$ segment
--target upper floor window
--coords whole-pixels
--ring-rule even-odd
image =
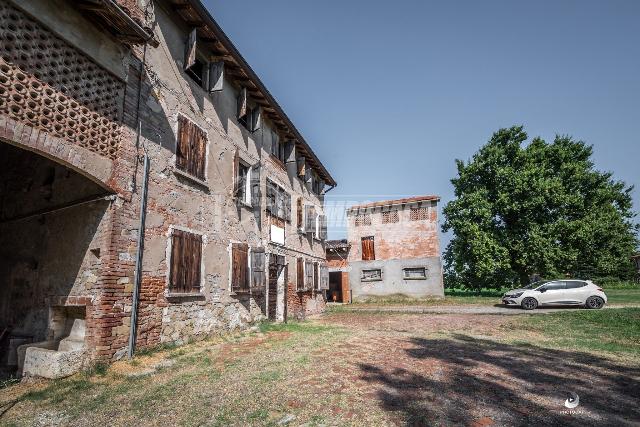
[[[205,131],[200,128],[184,116],[178,115],[178,134],[176,148],[176,168],[200,180],[205,180],[207,136]]]
[[[188,76],[204,89],[210,92],[215,92],[223,90],[224,76],[224,63],[222,60],[208,61],[204,58],[208,55],[199,54],[198,49],[197,38],[197,29],[193,29],[189,35],[185,45],[184,71]]]
[[[368,213],[362,213],[364,214],[359,214],[355,215],[355,226],[371,225],[371,215]]]
[[[275,158],[279,160],[280,162],[285,163],[286,159],[286,144],[280,140],[278,133],[272,130],[271,135],[271,141],[270,154]]]
[[[284,189],[272,181],[267,179],[266,195],[267,211],[272,215],[289,222],[291,214],[291,197]]]
[[[410,208],[410,219],[411,221],[415,221],[428,220],[429,218],[428,209],[425,205],[421,207],[415,208]]]
[[[260,129],[262,122],[262,109],[258,106],[252,108],[249,104],[249,99],[247,87],[241,87],[237,102],[237,119],[239,123],[252,133]]]
[[[236,151],[236,157],[234,161],[234,167],[235,171],[234,178],[234,195],[239,203],[249,206],[259,207],[260,203],[260,167],[258,163],[252,167],[240,159]]]
[[[374,236],[361,237],[362,253],[362,260],[375,260],[375,253]]]
[[[397,210],[393,210],[386,212],[382,212],[382,222],[383,224],[394,223],[398,223],[399,221],[399,215]]]

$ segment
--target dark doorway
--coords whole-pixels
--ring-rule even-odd
[[[329,272],[329,291],[327,296],[329,302],[338,302],[343,303],[342,278],[342,273],[338,271],[339,272]]]
[[[84,295],[100,275],[100,263],[101,241],[99,237],[110,202],[103,197],[109,194],[104,188],[85,176],[43,156],[0,141],[0,376],[7,376],[17,368],[17,346],[59,338],[60,334],[54,326],[57,316],[54,308],[64,305],[68,295]]]

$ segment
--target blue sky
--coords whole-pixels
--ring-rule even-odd
[[[529,135],[552,140],[555,134],[568,134],[594,145],[596,168],[613,172],[615,177],[635,186],[634,198],[636,212],[640,203],[640,0],[515,1],[433,1],[299,0],[248,1],[204,0],[210,11],[270,90],[339,183],[328,195],[349,200],[438,193],[446,203],[454,194],[449,180],[455,175],[454,159],[467,159],[499,128],[522,123]],[[343,231],[330,227],[330,238],[343,237]]]

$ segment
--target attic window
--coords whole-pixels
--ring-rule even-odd
[[[382,223],[384,224],[393,223],[397,223],[399,222],[399,218],[398,211],[394,210],[395,211],[382,212]]]
[[[367,213],[368,214],[357,214],[355,217],[355,226],[371,225],[371,215]]]
[[[411,208],[410,211],[410,219],[411,221],[415,221],[428,220],[429,218],[428,212],[428,208],[424,206],[417,208]]]
[[[186,69],[187,75],[193,79],[199,86],[203,87],[204,77],[204,73],[205,65],[200,59],[196,58],[192,66]]]

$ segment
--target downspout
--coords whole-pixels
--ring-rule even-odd
[[[134,355],[137,331],[137,322],[140,293],[142,274],[142,267],[144,244],[144,238],[146,215],[149,167],[150,163],[148,155],[145,150],[143,162],[144,163],[141,201],[140,216],[137,245],[137,251],[132,302],[131,320],[128,353],[128,358],[131,359]],[[140,132],[141,123],[139,124],[138,133]]]

